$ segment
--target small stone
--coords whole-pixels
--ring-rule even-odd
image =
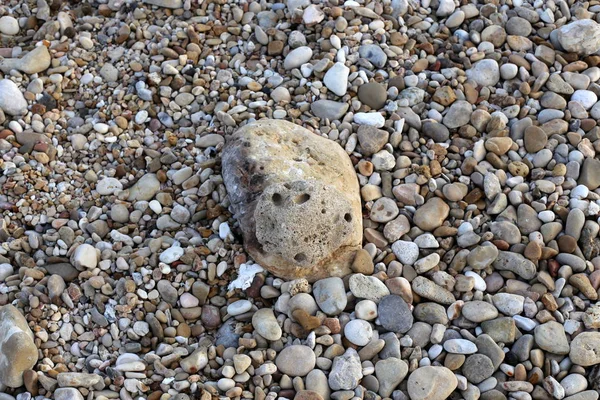
[[[360,86],[358,92],[358,97],[361,102],[366,105],[375,110],[378,110],[384,106],[387,99],[387,93],[384,87],[380,84],[376,82],[370,82]]]
[[[474,354],[466,358],[465,362],[462,367],[462,372],[467,379],[474,384],[478,384],[482,382],[494,374],[495,368],[491,360],[486,356],[482,354]]]
[[[419,249],[417,244],[413,242],[398,240],[392,246],[392,250],[397,258],[401,263],[406,264],[412,265],[418,260],[419,254]]]
[[[451,292],[438,285],[432,281],[422,276],[417,276],[412,283],[412,288],[414,292],[421,296],[436,302],[443,304],[452,304],[455,300],[455,299]]]
[[[355,319],[348,322],[344,328],[344,334],[347,340],[354,344],[358,346],[363,346],[367,345],[370,341],[373,335],[372,327],[370,323],[364,320],[359,319]]]
[[[483,86],[495,86],[498,82],[500,78],[500,72],[498,64],[495,60],[489,59],[486,59],[476,62],[472,68],[466,71],[468,79],[473,79],[478,85]]]
[[[320,309],[327,314],[333,316],[338,315],[346,308],[347,302],[346,291],[345,293],[344,283],[341,278],[336,277],[332,277],[317,281],[313,285],[313,294]]]
[[[529,152],[532,153],[538,152],[544,148],[548,140],[548,136],[540,127],[536,126],[530,126],[525,129],[524,138],[525,149]]]
[[[541,349],[556,354],[568,354],[570,349],[563,326],[559,323],[552,321],[550,321],[536,327],[534,331],[535,335],[534,335],[536,343]]]
[[[375,128],[377,127],[366,125],[361,125],[358,130],[357,134],[358,140],[364,155],[368,156],[376,153],[382,149],[388,141],[389,137],[389,133],[386,131]]]
[[[303,64],[307,63],[311,59],[313,52],[311,48],[306,46],[301,46],[289,52],[284,61],[284,69],[289,70],[300,67]]]
[[[379,360],[375,365],[375,374],[379,383],[379,388],[378,393],[385,398],[390,397],[395,388],[404,380],[408,372],[408,366],[405,361],[395,357],[391,357],[384,360]]]
[[[356,254],[351,268],[353,272],[357,273],[361,273],[367,275],[371,275],[374,270],[374,266],[373,261],[370,254],[366,250],[362,249],[356,252]]]
[[[0,109],[9,115],[21,115],[27,113],[27,102],[19,89],[15,83],[8,79],[2,79],[0,82]]]
[[[358,298],[371,300],[377,303],[385,296],[390,294],[389,290],[382,281],[373,276],[366,276],[362,274],[355,274],[350,277],[349,283],[350,289],[353,295]]]
[[[71,257],[71,264],[80,270],[85,268],[92,269],[96,267],[98,263],[98,258],[96,250],[93,246],[83,243],[85,244],[81,244],[76,248]]]
[[[160,182],[155,174],[150,173],[142,176],[129,190],[129,201],[149,201],[159,192],[160,188]]]
[[[13,36],[18,34],[20,29],[18,22],[14,17],[10,16],[4,16],[0,18],[0,33],[7,35]]]
[[[505,270],[513,272],[525,279],[531,279],[535,276],[537,269],[534,263],[526,259],[523,255],[516,253],[504,251],[500,251],[498,257],[493,263],[493,267],[497,270]]]
[[[54,391],[53,396],[54,400],[84,400],[84,398],[80,391],[74,388],[59,388]]]
[[[337,62],[328,70],[323,79],[323,82],[327,88],[337,95],[339,96],[343,96],[346,94],[348,81],[348,77],[350,69],[340,62]]]
[[[445,115],[443,119],[443,123],[447,128],[452,129],[458,128],[469,123],[472,112],[472,107],[470,103],[466,101],[462,100],[458,100],[452,104]]]
[[[586,158],[583,164],[578,180],[578,184],[586,186],[589,190],[594,190],[600,187],[600,160],[593,158]]]
[[[51,64],[51,56],[47,47],[43,45],[36,47],[21,58],[5,58],[0,63],[0,70],[7,74],[12,70],[18,70],[30,75],[39,73],[48,69]]]
[[[348,103],[343,103],[330,100],[319,100],[311,103],[311,110],[314,115],[321,119],[338,120],[342,119],[349,107]]]
[[[432,138],[436,142],[444,142],[449,139],[450,136],[448,128],[444,125],[436,122],[428,121],[424,121],[422,127],[423,133],[428,137]]]
[[[456,95],[453,89],[449,86],[441,86],[437,88],[432,98],[436,102],[444,106],[448,106],[452,104],[456,99]]]
[[[425,231],[432,231],[436,228],[442,225],[443,221],[447,218],[450,210],[449,206],[440,198],[436,197],[433,197],[422,206],[417,209],[413,218],[413,222],[420,228]]]
[[[450,353],[457,354],[471,354],[475,353],[479,350],[476,345],[468,340],[464,339],[450,339],[445,341],[443,346],[446,351]]]
[[[107,82],[116,82],[119,78],[119,73],[118,69],[111,64],[109,63],[105,63],[102,67],[99,72],[100,76]]]
[[[316,358],[314,353],[310,347],[302,345],[290,345],[292,346],[285,347],[278,355],[275,362],[279,371],[292,377],[301,376],[306,376],[315,366]]]
[[[406,302],[399,295],[390,295],[382,298],[378,306],[377,312],[380,323],[386,330],[397,333],[406,333],[413,326],[413,316],[411,311]]]
[[[370,215],[370,219],[375,222],[385,223],[390,221],[394,219],[399,213],[399,209],[394,200],[385,197],[379,198],[381,199],[376,200],[371,209]]]
[[[123,186],[119,180],[115,178],[108,177],[100,180],[96,185],[96,191],[101,195],[111,195],[118,191],[122,190]]]
[[[491,304],[483,301],[470,301],[465,303],[461,311],[462,315],[469,320],[478,323],[496,318],[498,316],[498,312],[496,308]]]
[[[408,394],[412,400],[436,400],[448,398],[458,385],[458,380],[452,371],[445,367],[433,366],[424,366],[413,371],[408,378]]]
[[[334,391],[343,390],[354,390],[358,385],[363,376],[361,362],[358,353],[353,348],[348,348],[343,355],[335,357],[328,378],[329,387]]]
[[[257,333],[266,339],[271,341],[275,341],[280,339],[282,335],[282,331],[271,309],[263,308],[265,309],[260,309],[253,315],[252,320],[252,324]]]
[[[387,61],[387,56],[383,50],[378,45],[374,44],[364,44],[359,49],[359,53],[360,57],[364,58],[371,62],[375,67],[380,68],[384,67]]]
[[[194,374],[200,372],[208,363],[207,349],[203,347],[199,347],[190,355],[184,358],[180,362],[180,366],[185,372]]]

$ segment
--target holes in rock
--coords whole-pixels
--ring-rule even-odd
[[[350,213],[346,213],[345,215],[344,213],[344,219],[346,222],[350,222],[352,221],[352,217]]]
[[[274,204],[278,206],[282,204],[283,202],[283,197],[278,193],[274,193],[272,196],[272,200]]]
[[[325,208],[324,210],[323,208],[321,211],[322,214],[325,214],[326,212]]]
[[[299,195],[294,198],[294,203],[298,204],[298,205],[306,203],[309,199],[310,201],[310,195],[305,193],[306,194]]]
[[[306,256],[304,253],[299,253],[294,256],[294,260],[297,262],[301,262],[299,263],[306,261],[307,257]]]

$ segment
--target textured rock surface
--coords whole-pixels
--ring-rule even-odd
[[[582,55],[588,55],[597,52],[600,48],[600,24],[590,19],[584,19],[582,20],[576,21],[563,26],[557,30],[557,37],[560,44],[565,50]]]
[[[38,356],[37,348],[34,343],[34,336],[23,315],[13,305],[7,305],[0,308],[0,383],[10,387],[18,387],[23,385],[23,375],[24,371],[31,369],[36,363]]]
[[[351,163],[345,152],[336,143],[320,137],[297,125],[282,121],[262,120],[247,125],[236,132],[229,140],[223,154],[223,174],[234,212],[240,223],[246,249],[258,263],[278,276],[291,279],[305,277],[312,281],[329,276],[342,276],[348,272],[356,251],[360,248],[362,233],[361,207],[358,182]]]

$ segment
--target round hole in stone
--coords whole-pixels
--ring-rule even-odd
[[[272,200],[275,205],[281,205],[283,202],[283,197],[278,193],[274,193],[272,196]]]
[[[321,211],[322,214],[325,214],[326,212],[325,208],[324,210],[323,208]]]
[[[310,195],[305,193],[297,196],[294,199],[294,203],[298,204],[299,205],[305,203],[309,200],[310,200]]]
[[[351,222],[352,220],[352,215],[350,213],[346,213],[345,215],[344,213],[344,220],[348,222]]]
[[[304,253],[299,253],[294,256],[294,260],[297,262],[301,262],[299,263],[306,261],[307,257],[306,256]]]

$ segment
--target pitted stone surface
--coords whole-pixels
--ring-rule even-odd
[[[351,161],[339,145],[292,123],[272,120],[261,120],[249,124],[240,129],[229,139],[223,154],[223,176],[235,214],[240,223],[246,249],[259,264],[278,276],[289,279],[304,277],[312,281],[331,276],[342,276],[348,273],[355,253],[360,248],[362,236],[362,221],[358,182]]]

